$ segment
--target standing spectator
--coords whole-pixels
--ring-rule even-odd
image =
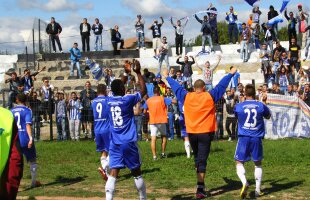
[[[234,94],[232,93],[233,89],[231,90],[228,89],[226,92],[226,96],[225,100],[227,115],[226,119],[226,123],[225,127],[229,137],[228,141],[232,141],[236,136],[236,128],[237,120],[234,112],[234,108],[236,104],[234,97]],[[231,128],[230,130],[230,126],[231,124]]]
[[[120,26],[116,25],[115,24],[114,29],[110,29],[111,33],[111,40],[114,52],[114,55],[120,55],[120,52],[116,49],[118,49],[118,43],[120,43],[120,49],[124,49],[124,40],[123,40],[119,31],[119,27]]]
[[[195,64],[195,60],[194,60],[193,56],[190,56],[190,57],[192,61],[189,61],[188,55],[184,57],[184,61],[183,62],[179,61],[179,60],[181,56],[180,55],[177,59],[176,63],[180,65],[181,65],[181,70],[182,74],[185,79],[185,82],[186,88],[191,88],[192,86],[192,73],[193,75],[192,65]]]
[[[309,83],[307,84],[305,84],[303,94],[301,97],[302,100],[309,106],[310,106],[310,92]]]
[[[166,134],[167,132],[166,127],[168,122],[167,117],[167,106],[171,105],[172,101],[171,99],[160,96],[160,89],[157,85],[154,88],[154,96],[149,98],[144,106],[144,108],[149,110],[150,119],[149,121],[151,133],[151,148],[153,156],[153,160],[157,160],[156,149],[156,141],[157,136],[161,136],[162,140],[161,148],[162,152],[161,154],[161,158],[166,158],[167,156],[165,152],[166,148],[167,139]]]
[[[217,139],[223,139],[224,132],[223,119],[224,105],[225,101],[224,97],[221,97],[218,102],[217,101],[215,108],[216,106],[216,123],[217,127],[216,136]]]
[[[297,98],[298,94],[298,93],[293,90],[293,86],[292,85],[288,85],[287,87],[287,91],[286,91],[285,95],[290,96],[296,96]]]
[[[250,14],[249,17],[247,24],[247,28],[248,26],[250,29],[254,29],[252,28],[253,20],[253,14]]]
[[[140,48],[144,48],[145,50],[145,43],[144,30],[144,26],[145,22],[141,15],[139,15],[141,14],[137,15],[137,18],[135,22],[136,34],[137,41],[137,45],[136,49],[138,50]]]
[[[38,98],[37,99],[38,95],[36,91],[32,91],[30,94],[29,101],[29,106],[32,112],[32,136],[34,139],[34,141],[39,141],[40,139],[40,129],[41,113],[42,105],[41,107],[41,102]]]
[[[139,141],[142,141],[142,121],[143,107],[142,100],[138,102],[133,108],[134,113],[134,117],[135,125],[137,133],[137,137]]]
[[[81,53],[79,49],[78,48],[78,44],[76,43],[74,43],[72,48],[69,49],[71,62],[70,69],[70,76],[74,76],[74,65],[77,69],[77,77],[80,78],[81,78],[82,74],[81,73],[80,67],[80,63],[79,61],[81,57]]]
[[[243,61],[243,62],[247,62],[249,58],[248,53],[249,49],[248,46],[249,48],[249,43],[251,36],[250,30],[247,28],[245,23],[243,23],[242,26],[242,32],[240,36],[240,46],[241,44],[240,51],[240,56]]]
[[[67,109],[67,101],[64,97],[64,92],[60,91],[58,93],[58,98],[56,102],[55,110],[56,116],[57,134],[57,140],[59,141],[63,140],[67,140],[66,127]]]
[[[147,83],[153,83],[155,80],[155,75],[152,71],[151,73],[147,68],[145,68],[143,74],[143,78],[146,84]]]
[[[287,90],[287,86],[289,85],[288,72],[284,66],[281,66],[277,76],[278,76],[278,79],[281,93],[283,93],[284,94]]]
[[[227,13],[226,11],[226,18],[225,18],[228,23],[228,31],[230,43],[231,44],[238,41],[238,28],[236,22],[238,20],[237,15],[236,11],[235,13],[233,8],[231,5],[229,13],[228,11]],[[233,38],[235,38],[235,41],[233,41]]]
[[[177,24],[175,25],[173,21],[173,19],[171,16],[171,23],[172,25],[175,29],[175,40],[176,50],[176,54],[177,56],[182,55],[183,49],[183,41],[184,29],[187,24],[189,18],[187,17],[186,16],[186,20],[183,26],[181,23],[181,20],[177,20]]]
[[[169,56],[168,55],[170,46],[169,45],[167,41],[167,39],[165,35],[162,39],[162,41],[159,47],[159,54],[157,55],[159,62],[159,68],[158,73],[162,72],[161,71],[163,61],[165,61],[167,69],[170,70],[169,60]]]
[[[306,27],[308,26],[308,22],[309,14],[304,11],[303,12],[302,4],[298,4],[298,12],[296,16],[297,16],[298,24],[298,31],[301,35],[301,41],[300,45],[302,49],[305,48],[307,34],[306,36]]]
[[[89,133],[89,137],[92,138],[93,135],[94,137],[93,130],[93,112],[91,104],[94,98],[95,100],[96,96],[96,92],[91,88],[91,85],[90,81],[86,81],[85,85],[85,89],[82,90],[80,94],[80,98],[82,105],[81,122],[83,123],[84,131],[85,138],[87,139]],[[87,124],[89,124],[90,130],[91,131],[88,131]]]
[[[287,14],[287,9],[285,9],[284,14],[284,15],[288,22],[288,35],[290,43],[292,38],[297,38],[296,29],[297,20],[294,16],[293,12],[289,12],[289,17]]]
[[[50,111],[53,110],[53,106],[52,102],[49,102],[49,99],[50,97],[53,102],[53,94],[54,86],[50,84],[48,78],[44,77],[46,78],[43,78],[43,86],[41,87],[40,94],[42,103],[43,119],[42,123],[47,122],[47,123],[50,121],[47,121],[47,115],[49,115]],[[51,120],[50,118],[49,120]]]
[[[209,61],[206,61],[206,62],[203,68],[197,64],[196,66],[202,70],[202,75],[204,83],[205,81],[206,87],[206,91],[208,91],[212,89],[213,87],[213,73],[216,69],[218,66],[220,62],[221,58],[221,56],[217,56],[217,62],[215,64],[211,66]]]
[[[89,46],[90,36],[91,27],[90,25],[87,21],[87,18],[84,18],[82,23],[80,25],[80,33],[82,41],[82,49],[84,53],[86,49],[87,47],[87,51],[90,51],[90,44]],[[86,44],[86,48],[85,47]]]
[[[60,52],[63,53],[59,37],[59,35],[62,31],[62,28],[60,24],[56,22],[54,17],[51,17],[51,22],[47,25],[46,30],[46,32],[49,36],[52,43],[53,51],[55,54],[56,52],[56,48],[55,41],[56,41]]]
[[[78,141],[80,137],[80,125],[81,113],[82,105],[80,101],[77,97],[77,96],[76,92],[72,92],[71,95],[71,99],[70,99],[68,104],[69,120],[69,124],[70,134],[71,140],[75,140]]]
[[[175,81],[177,81],[182,87],[186,88],[186,81],[182,74],[182,72],[183,71],[179,70],[176,72],[176,76]]]
[[[152,40],[153,45],[153,49],[154,49],[155,56],[159,54],[159,49],[161,41],[161,26],[163,25],[164,21],[163,17],[160,17],[161,21],[161,23],[158,23],[158,20],[154,20],[154,22],[149,28],[151,31],[152,29],[153,42]]]
[[[272,28],[272,26],[268,25],[267,26],[264,22],[262,25],[262,29],[264,30],[265,37],[264,35],[264,40],[267,45],[268,48],[269,46],[270,51],[273,52],[273,39],[274,35],[273,37],[274,34]]]
[[[275,17],[279,15],[278,13],[274,8],[274,6],[270,5],[268,15],[268,20],[270,20]],[[278,24],[276,23],[272,25],[273,33],[274,31],[274,36],[273,40],[275,41],[278,40]]]
[[[174,116],[176,112],[177,107],[173,104],[169,104],[167,109],[168,113],[168,127],[167,132],[169,133],[168,136],[168,140],[173,140],[174,138],[175,133],[174,130],[174,124],[175,118]],[[170,87],[167,87],[166,93],[166,97],[170,99],[172,100],[170,101],[176,101],[176,98],[172,91]]]
[[[305,47],[305,57],[303,61],[307,61],[305,60],[308,59],[308,54],[310,46],[310,24],[306,29],[307,35],[307,39]]]
[[[204,20],[199,19],[197,15],[195,13],[195,17],[198,22],[202,24],[200,32],[201,30],[202,34],[202,52],[205,52],[205,46],[207,39],[210,46],[210,50],[213,51],[214,51],[213,49],[212,36],[212,32],[208,17],[206,14],[203,19]]]
[[[254,6],[252,10],[253,20],[251,28],[253,28],[257,25],[255,24],[259,24],[260,20],[260,16],[262,13],[259,9],[259,7],[258,6]]]
[[[108,90],[109,88],[110,90],[111,86],[112,81],[116,79],[116,78],[112,70],[113,69],[106,69],[106,70],[105,82]]]
[[[264,76],[265,84],[267,80],[267,74],[268,68],[271,68],[270,60],[271,58],[271,54],[269,50],[268,51],[267,46],[268,45],[264,44],[263,43],[262,48],[260,52],[261,66],[261,71],[263,72]]]
[[[29,70],[28,68],[24,70],[24,76],[20,78],[22,79],[20,81],[23,83],[24,87],[24,92],[25,94],[29,94],[30,92],[33,88],[35,77],[37,75],[44,70],[45,70],[46,67],[42,67],[44,68],[40,69],[37,71],[33,73],[30,72],[30,68]]]
[[[98,17],[97,19],[96,17],[95,22],[92,26],[92,29],[95,36],[95,51],[100,51],[104,50],[102,48],[102,37],[103,25],[100,23]]]
[[[210,3],[208,8],[207,10],[210,24],[212,32],[212,37],[215,43],[215,44],[219,44],[219,40],[217,26],[217,9],[212,5],[214,4]]]
[[[175,69],[174,67],[171,67],[169,73],[169,77],[172,77],[174,80],[176,78],[176,74]]]
[[[11,74],[11,78],[6,79],[5,82],[5,83],[9,83],[9,88],[10,90],[8,100],[8,107],[9,109],[13,108],[13,104],[15,103],[15,99],[18,92],[18,86],[20,83],[21,82],[19,77],[17,76],[16,72],[12,72]]]
[[[257,51],[258,50],[260,49],[260,37],[259,39],[260,35],[260,26],[261,25],[257,24],[256,25],[252,31],[252,38],[254,45]]]
[[[301,61],[301,50],[300,46],[296,43],[296,39],[294,38],[292,38],[291,41],[291,45],[289,47],[289,52],[288,57],[290,61],[290,65],[294,67],[294,68],[290,70],[294,71],[295,68],[298,73],[298,70],[299,72]]]

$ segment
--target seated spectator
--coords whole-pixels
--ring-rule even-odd
[[[293,89],[293,84],[292,86],[291,84],[287,86],[287,92],[286,90],[285,95],[290,96],[296,96],[297,97],[298,96],[297,91],[296,93]]]
[[[284,95],[284,93],[280,90],[280,86],[279,83],[274,83],[272,88],[271,93],[274,94]]]
[[[64,92],[60,91],[58,93],[57,91],[58,97],[58,98],[55,102],[56,106],[55,107],[56,118],[57,132],[57,140],[59,141],[63,140],[67,140],[66,125],[67,119],[66,121],[67,115],[67,99],[65,99]]]
[[[32,136],[34,139],[34,141],[39,141],[40,139],[40,129],[41,113],[42,108],[41,101],[37,98],[38,96],[37,92],[32,90],[30,94],[29,95],[29,106],[32,112],[32,127],[31,125],[32,131]]]
[[[192,76],[193,72],[192,69],[192,65],[195,64],[195,60],[194,60],[193,56],[190,56],[191,60],[190,62],[188,56],[185,56],[183,62],[180,61],[181,56],[180,55],[177,59],[176,63],[180,65],[181,65],[181,71],[184,78],[186,82],[186,88],[191,88],[192,86]]]
[[[80,63],[79,61],[81,57],[81,53],[79,49],[78,48],[78,44],[76,43],[74,43],[72,48],[69,49],[71,62],[70,71],[70,76],[74,76],[74,66],[76,67],[77,71],[77,77],[80,78],[81,78],[82,74],[81,73],[80,67]]]
[[[117,24],[116,26],[115,24],[114,29],[110,29],[111,35],[111,40],[113,48],[114,55],[120,55],[120,52],[116,49],[118,49],[118,43],[120,43],[120,49],[124,49],[124,40],[123,40],[119,31],[119,28]]]
[[[17,76],[16,72],[12,72],[11,74],[11,78],[6,79],[5,82],[5,83],[9,83],[9,88],[10,90],[8,100],[8,107],[9,109],[13,108],[13,103],[15,103],[15,99],[18,92],[18,86],[20,83],[21,82],[19,77]]]
[[[40,93],[42,104],[43,117],[43,121],[41,122],[45,123],[43,122],[49,123],[48,119],[47,121],[47,116],[54,111],[53,106],[54,106],[53,101],[52,103],[54,97],[53,94],[54,86],[50,84],[48,78],[43,78],[43,85],[41,88]],[[49,97],[51,100],[51,102],[49,102]]]
[[[176,74],[175,69],[174,67],[171,67],[169,73],[169,77],[170,77],[174,79],[176,78]]]

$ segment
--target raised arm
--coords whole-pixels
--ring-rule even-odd
[[[161,24],[165,23],[164,22],[164,20],[162,16],[160,17],[161,21]]]
[[[163,71],[163,75],[162,73],[163,78],[165,78],[169,84],[176,96],[178,100],[179,101],[183,104],[184,104],[185,98],[187,94],[187,91],[176,81],[170,77],[168,75],[168,70],[166,69],[164,70]]]
[[[204,22],[201,20],[201,18],[200,20],[196,14],[194,15],[196,20],[200,23]]]
[[[134,65],[133,70],[136,74],[138,78],[138,80],[140,87],[141,98],[147,93],[146,86],[143,78],[141,72],[141,66],[139,61],[137,60],[133,60]]]
[[[219,101],[224,94],[231,80],[231,79],[236,72],[238,70],[234,67],[233,67],[228,75],[224,76],[220,81],[215,87],[215,88],[210,90],[209,92],[213,98],[213,99],[215,103]]]
[[[214,65],[210,66],[210,69],[213,71],[218,67],[222,57],[218,55],[217,57],[218,59],[216,63]]]
[[[171,16],[170,21],[172,26],[175,27],[177,26],[173,23],[173,18]]]

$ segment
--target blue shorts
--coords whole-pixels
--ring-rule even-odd
[[[263,153],[262,138],[253,137],[239,136],[235,154],[234,159],[237,161],[246,162],[252,159],[254,162],[259,161],[261,161],[263,158]]]
[[[109,161],[110,169],[118,169],[127,167],[131,170],[137,169],[140,168],[141,164],[141,160],[139,150],[137,144],[137,142],[133,142],[122,144],[115,144],[112,142],[110,143],[109,154]]]
[[[105,152],[103,151],[107,152],[109,151],[110,141],[110,133],[108,132],[104,132],[106,133],[96,134],[95,134],[96,150],[98,152]]]
[[[22,147],[21,148],[22,153],[25,155],[27,162],[31,162],[36,160],[36,149],[34,143],[31,148],[28,148],[28,146]]]
[[[186,131],[186,127],[184,117],[181,113],[180,115],[179,121],[181,132],[181,137],[188,137],[188,135]]]

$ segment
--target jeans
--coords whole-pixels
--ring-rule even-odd
[[[218,138],[223,138],[223,134],[224,130],[223,125],[223,114],[222,112],[218,112],[217,111],[216,116],[217,129],[216,136]]]
[[[170,71],[169,59],[168,54],[160,54],[159,61],[159,67],[158,74],[162,73],[161,72],[162,64],[164,60],[165,60],[168,71]]]
[[[142,139],[142,115],[135,115],[134,117],[136,129],[138,135],[137,136],[139,141],[143,140]]]
[[[238,37],[237,34],[238,36],[237,24],[229,24],[228,27],[229,40],[231,44],[232,43],[235,43],[237,41],[238,41]],[[233,38],[235,38],[235,40],[236,41],[234,42],[233,42]]]
[[[183,49],[183,35],[176,35],[175,41],[176,45],[176,55],[182,55]]]
[[[144,33],[140,32],[136,32],[137,42],[137,48],[144,47],[145,47],[145,42]]]
[[[31,126],[32,130],[32,137],[38,140],[40,139],[40,116],[33,116],[32,119],[32,128]]]
[[[102,35],[95,35],[95,50],[97,51],[101,51],[102,49]]]
[[[207,39],[210,46],[211,51],[213,51],[213,47],[211,34],[207,34],[209,35],[202,35],[202,51],[205,52],[205,46]]]
[[[74,66],[76,66],[78,74],[78,77],[82,76],[81,75],[80,65],[79,61],[71,61],[70,72],[70,76],[73,76],[74,74]]]
[[[212,34],[212,38],[213,38],[215,43],[218,43],[218,36],[217,23],[216,22],[213,24],[211,24]]]
[[[168,137],[171,139],[174,139],[174,113],[170,112],[168,112],[168,123],[169,127],[168,131],[169,129],[169,133]]]
[[[236,136],[236,131],[237,119],[234,117],[227,117],[226,120],[226,130],[228,134],[228,136],[234,139]],[[230,128],[230,123],[232,126],[231,130]]]
[[[266,42],[267,46],[267,49],[269,46],[270,52],[273,52],[273,40],[270,40]]]
[[[57,52],[56,51],[56,47],[55,42],[55,40],[58,46],[60,52],[61,50],[62,52],[62,48],[59,38],[59,36],[54,34],[51,34],[50,37],[52,43],[53,51]]]
[[[308,57],[309,50],[310,46],[310,38],[308,38],[305,46],[305,59],[309,58]]]
[[[274,37],[273,40],[276,41],[278,37],[278,24],[274,24],[272,28],[273,28],[274,33]]]
[[[56,121],[57,129],[57,140],[65,140],[67,139],[66,130],[66,121],[65,117],[57,117]]]
[[[260,42],[258,38],[256,38],[254,39],[255,47],[256,49],[260,49]]]
[[[124,41],[125,40],[121,39],[117,41],[112,41],[113,50],[113,54],[116,55],[120,55],[120,51],[117,50],[118,44],[119,43],[121,43],[120,48],[121,49],[123,49],[124,43]]]
[[[240,51],[241,59],[246,62],[248,59],[248,47],[249,45],[246,40],[242,40],[241,43]]]

